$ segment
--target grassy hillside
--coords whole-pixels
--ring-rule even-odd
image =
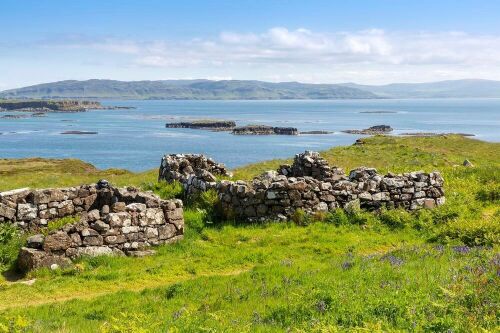
[[[135,185],[137,186],[145,182],[157,181],[157,170],[152,170],[140,173],[133,173],[126,170],[117,169],[99,170],[92,165],[79,160],[69,159],[52,159],[30,158],[28,159],[0,159],[0,191],[23,187],[42,188],[71,186],[89,183],[94,183],[103,178],[108,180],[118,186]]]
[[[332,163],[348,169],[362,165],[375,166],[381,171],[439,170],[444,174],[447,203],[435,210],[412,213],[396,210],[377,213],[360,212],[348,215],[341,211],[300,218],[293,222],[256,225],[218,221],[211,208],[214,198],[209,194],[186,205],[185,216],[187,231],[184,240],[174,245],[159,247],[156,256],[141,258],[97,258],[80,260],[74,268],[54,271],[40,270],[31,273],[22,280],[37,279],[32,285],[9,281],[11,273],[4,264],[0,287],[0,331],[57,332],[324,332],[398,332],[402,331],[431,332],[494,332],[500,325],[498,302],[500,298],[500,197],[500,145],[454,136],[429,138],[371,137],[361,146],[337,147],[322,153]],[[155,185],[156,171],[135,174],[119,170],[100,171],[79,160],[0,160],[0,188],[60,186],[75,185],[104,177],[116,184],[133,184],[155,189],[165,197],[179,194],[175,186]],[[235,175],[247,178],[284,161],[271,161],[237,169]],[[13,249],[16,236],[4,230],[0,235],[0,260],[8,261],[8,246]],[[475,165],[472,169],[460,166],[465,157]]]
[[[335,147],[320,153],[332,165],[339,166],[347,172],[354,168],[362,166],[376,167],[380,173],[395,172],[403,172],[419,170],[431,171],[437,169],[447,172],[456,169],[467,159],[477,166],[483,168],[500,168],[500,144],[483,142],[455,135],[433,137],[412,137],[378,136],[362,139],[365,144]],[[275,169],[282,163],[292,163],[292,159],[286,160],[273,160],[246,166],[235,170],[235,178],[248,178],[270,169]]]

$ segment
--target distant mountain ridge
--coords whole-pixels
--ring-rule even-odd
[[[352,83],[345,83],[340,85],[371,92],[383,98],[500,98],[500,81],[476,79],[464,79],[462,80],[452,80],[424,83],[396,83],[378,86],[372,85],[363,85]]]
[[[472,79],[453,80],[425,83],[397,83],[377,86],[351,83],[333,84],[310,84],[295,82],[283,82],[277,83],[249,80],[224,80],[220,81],[204,80],[170,80],[148,81],[123,81],[93,79],[84,81],[70,80],[41,84],[15,89],[7,90],[0,92],[0,98],[33,98],[52,99],[65,98],[104,99],[108,98],[123,99],[212,100],[235,100],[240,99],[257,100],[294,99],[363,99],[386,98],[500,98],[500,81]]]
[[[222,81],[200,80],[174,80],[152,81],[132,81],[98,80],[94,79],[83,81],[69,80],[42,84],[0,92],[0,97],[7,98],[107,98],[130,99],[206,99],[210,100],[249,99],[263,100],[276,99],[360,99],[379,98],[376,94],[355,88],[332,84],[306,84],[294,82],[280,83],[274,83],[259,81],[250,81],[230,80]]]

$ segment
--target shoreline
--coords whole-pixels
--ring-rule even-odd
[[[136,175],[142,174],[154,171],[156,172],[158,168],[157,167],[138,170],[132,170],[118,167],[101,168],[97,166],[92,162],[75,157],[61,158],[53,157],[31,156],[25,156],[27,157],[5,158],[0,158],[0,162],[11,162],[17,163],[25,161],[42,162],[54,162],[77,161],[88,166],[97,172],[118,171],[126,172]],[[488,144],[496,144],[500,145],[500,141],[488,141],[479,139],[476,137],[472,137],[455,134],[442,134],[430,136],[390,134],[388,135],[375,135],[363,136],[362,140],[378,137],[383,138],[383,137],[399,139],[432,139],[440,137],[461,137],[466,140],[475,141]],[[274,160],[284,160],[292,158],[294,156],[290,156],[283,158],[267,159],[263,159],[229,168],[230,172],[231,171]],[[351,145],[333,145],[325,149],[318,150],[321,154],[331,149],[342,147],[348,147],[357,145],[357,140],[353,138]],[[160,152],[158,160],[158,165],[159,165],[162,154]],[[217,162],[225,163],[225,161],[220,160]],[[0,167],[0,175],[2,174],[2,170]],[[186,153],[184,152],[175,152],[178,153]]]

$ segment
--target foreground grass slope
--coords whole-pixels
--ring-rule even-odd
[[[499,145],[452,136],[432,138],[410,138],[376,137],[366,139],[361,146],[337,147],[322,153],[332,163],[348,170],[361,165],[376,166],[380,171],[441,170],[446,180],[447,204],[437,209],[412,214],[402,211],[388,211],[377,214],[364,212],[348,215],[341,211],[299,219],[294,222],[254,225],[217,221],[211,210],[212,198],[208,196],[188,204],[185,214],[187,226],[186,238],[178,244],[160,247],[156,256],[144,258],[102,258],[82,259],[73,269],[54,271],[42,270],[30,273],[25,279],[37,279],[33,285],[7,281],[0,282],[0,331],[67,332],[201,332],[284,332],[388,331],[471,332],[495,332],[500,324],[500,270]],[[134,174],[120,170],[100,171],[83,162],[68,160],[30,160],[26,161],[0,161],[1,190],[24,186],[38,187],[75,185],[107,178],[119,185],[135,185],[154,189],[166,197],[179,192],[174,186],[155,186],[156,171]],[[284,161],[271,161],[235,170],[237,177],[248,178],[262,171],[274,168]],[[19,246],[3,239],[0,232],[0,261],[3,248]],[[466,158],[474,163],[475,168],[464,168],[460,163]]]

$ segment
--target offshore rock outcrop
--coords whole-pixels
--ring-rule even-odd
[[[353,170],[347,175],[339,168],[331,167],[317,152],[307,152],[296,155],[292,165],[281,165],[277,171],[269,171],[249,182],[223,180],[217,183],[214,177],[207,181],[195,175],[203,173],[207,176],[208,170],[193,170],[192,174],[181,179],[188,195],[212,188],[217,191],[225,216],[248,220],[283,219],[290,218],[298,208],[308,213],[339,208],[350,209],[357,207],[369,209],[388,208],[403,208],[409,210],[424,208],[433,208],[445,202],[443,187],[444,181],[439,172],[426,173],[419,171],[409,173],[380,175],[375,169],[362,167]],[[165,168],[163,161],[160,171]],[[167,180],[160,176],[160,180]]]
[[[298,135],[299,131],[295,128],[291,127],[275,127],[263,125],[248,125],[246,126],[237,127],[233,129],[232,134],[239,135]]]
[[[388,125],[376,125],[366,129],[358,130],[345,130],[341,132],[352,134],[372,135],[385,134],[389,133],[393,131],[392,127]]]
[[[59,100],[12,100],[9,99],[5,100],[0,100],[0,110],[34,112],[80,112],[92,109],[131,109],[134,107],[118,106],[103,106],[99,101],[85,100],[73,100],[69,99]]]
[[[196,120],[194,121],[189,121],[169,123],[165,124],[166,128],[184,128],[199,129],[215,131],[230,131],[237,126],[234,121],[224,120]]]
[[[51,220],[69,216],[80,216],[74,223],[68,224],[46,235],[40,233],[28,238],[27,245],[21,249],[18,259],[19,267],[25,271],[36,268],[69,265],[72,259],[82,256],[111,255],[138,255],[150,246],[172,242],[182,238],[184,230],[183,209],[182,200],[163,200],[149,192],[142,192],[134,188],[114,188],[103,181],[95,185],[85,185],[77,187],[39,190],[21,189],[0,193],[0,223],[12,223],[31,233],[43,231]]]

